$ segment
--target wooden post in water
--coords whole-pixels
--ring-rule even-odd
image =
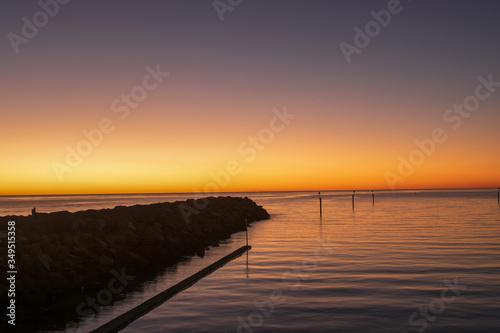
[[[500,188],[498,188],[497,191],[497,201],[500,205]]]
[[[355,193],[354,195],[355,191],[353,191],[352,198],[352,208],[354,211],[355,205],[354,201]]]
[[[322,203],[321,192],[318,192],[319,198],[320,215],[321,218],[322,216]]]
[[[245,219],[246,225],[246,245],[248,248],[248,221],[249,220]]]
[[[246,251],[246,276],[248,280],[249,278],[249,251]]]
[[[374,192],[372,189],[372,205],[374,205]]]

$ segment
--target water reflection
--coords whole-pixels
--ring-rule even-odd
[[[329,332],[334,331],[357,332],[416,331],[419,327],[409,324],[409,315],[439,298],[445,280],[454,281],[455,277],[468,288],[434,321],[429,323],[426,332],[452,331],[457,332],[495,332],[500,323],[497,319],[500,265],[500,210],[495,191],[418,191],[376,193],[376,205],[370,191],[355,193],[355,210],[352,209],[352,192],[322,192],[322,215],[318,211],[318,197],[317,193],[246,194],[268,210],[272,216],[271,220],[254,223],[249,229],[249,239],[252,246],[252,271],[250,275],[249,254],[233,261],[130,325],[122,332],[236,332],[242,320],[257,332],[277,332],[302,331]],[[199,258],[180,264],[175,272],[166,272],[150,285],[128,296],[125,300],[105,309],[94,318],[88,318],[69,332],[86,332],[113,318],[136,304],[186,277],[246,243],[245,232],[236,234],[223,246],[211,249],[204,259]],[[280,289],[285,298],[273,303],[274,311],[258,326],[249,324],[249,315],[259,310],[255,304],[270,301],[272,292]],[[320,259],[314,256],[319,244],[319,239],[330,239],[333,252]],[[290,280],[282,278],[286,272]]]

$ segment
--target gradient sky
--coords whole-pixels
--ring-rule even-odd
[[[60,7],[58,13],[15,53],[8,33],[22,35],[23,17],[31,21],[41,9],[37,1],[4,0],[0,14],[0,30],[3,35],[0,48],[1,86],[0,113],[0,195],[35,194],[298,190],[389,189],[388,172],[400,178],[393,188],[451,188],[500,186],[500,86],[456,129],[442,118],[447,110],[475,93],[479,75],[500,82],[500,3],[496,1],[401,1],[401,13],[392,15],[391,22],[347,63],[339,45],[343,42],[354,44],[355,27],[364,28],[373,18],[369,11],[386,9],[390,1],[316,0],[244,0],[231,11],[226,11],[222,22],[211,1],[162,1],[74,0]],[[141,84],[149,66],[171,74],[122,120],[112,109],[112,102]],[[111,120],[115,131],[103,135],[102,144],[93,145],[89,154],[72,171],[57,175],[53,165],[66,165],[67,146],[73,149],[86,139],[82,131],[95,129],[105,117]],[[428,139],[435,128],[442,128],[447,138],[411,172],[403,175],[398,171],[401,156],[407,160],[418,147],[414,141]],[[249,136],[265,135],[276,110],[285,110],[296,117],[257,149],[252,147]],[[232,160],[239,164],[234,175],[223,177],[216,187],[210,173],[221,173]]]

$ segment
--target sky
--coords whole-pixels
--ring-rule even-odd
[[[469,1],[395,0],[388,1],[316,0],[234,0],[204,1],[58,0],[25,1],[3,0],[0,15],[0,92],[0,195],[112,193],[158,193],[181,192],[208,193],[239,191],[336,190],[443,188],[491,188],[500,186],[500,38],[499,1],[490,0]]]

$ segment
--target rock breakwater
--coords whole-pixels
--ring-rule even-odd
[[[76,212],[37,213],[31,216],[14,216],[0,217],[0,264],[3,272],[7,272],[7,221],[16,221],[16,263],[17,267],[16,288],[16,299],[17,305],[27,306],[41,304],[55,298],[62,294],[86,290],[96,290],[107,288],[114,275],[125,270],[127,274],[135,275],[148,271],[155,271],[177,262],[184,256],[196,255],[203,256],[207,246],[216,246],[222,240],[229,238],[232,233],[245,230],[246,224],[245,219],[248,223],[269,218],[267,211],[248,198],[226,197],[210,197],[205,199],[132,206],[128,207],[118,206],[113,209],[91,210]],[[0,280],[0,300],[3,305],[8,301],[7,294],[9,288],[6,279]]]

